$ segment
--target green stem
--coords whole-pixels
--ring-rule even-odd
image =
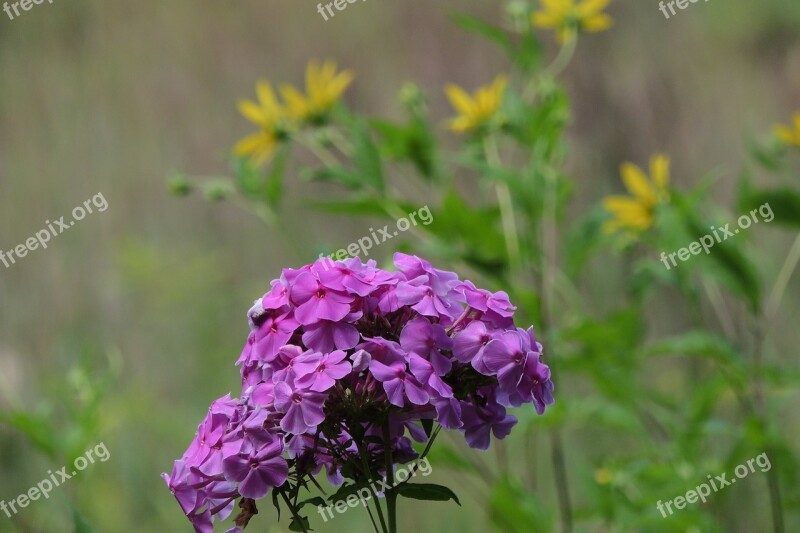
[[[542,71],[539,76],[532,79],[523,91],[522,96],[523,101],[527,103],[532,103],[536,93],[536,89],[538,82],[548,79],[552,79],[558,76],[567,66],[570,62],[573,56],[577,46],[578,36],[577,31],[572,38],[561,46],[557,55],[553,62]]]
[[[522,263],[517,226],[512,197],[507,182],[496,180],[494,184],[500,210],[503,229],[512,276],[512,280],[517,280],[522,268]],[[502,165],[496,141],[493,136],[486,136],[484,140],[484,149],[487,162],[492,166],[499,169]]]
[[[387,416],[383,424],[383,435],[385,458],[385,463],[387,483],[391,488],[386,491],[386,495],[388,515],[388,523],[390,533],[397,533],[397,518],[396,507],[398,494],[394,486],[394,475],[392,453],[390,432],[389,417]]]
[[[372,485],[371,473],[367,459],[366,452],[361,445],[361,444],[354,439],[355,443],[360,455],[364,474],[367,481],[370,492],[375,505],[383,533],[388,533],[387,527],[383,512],[377,494]]]
[[[308,531],[305,526],[303,519],[298,514],[295,506],[291,502],[284,491],[282,489],[280,492],[281,496],[290,510],[292,516],[302,529],[303,533],[307,533]]]
[[[550,342],[549,350],[556,350],[552,343],[553,337],[549,332],[555,323],[555,299],[553,290],[557,269],[558,222],[557,217],[557,177],[553,171],[548,168],[545,177],[544,222],[542,226],[542,248],[544,256],[542,262],[541,291],[543,328],[547,333],[547,337]],[[572,520],[572,510],[570,498],[566,463],[560,427],[554,426],[551,432],[551,457],[553,468],[563,533],[571,533],[573,529]],[[557,375],[555,367],[555,359],[549,362],[553,374]]]

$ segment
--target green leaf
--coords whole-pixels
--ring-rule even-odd
[[[497,530],[506,533],[528,533],[536,531],[553,531],[552,519],[536,497],[527,491],[509,477],[504,477],[497,482],[492,491],[489,512],[491,521]]]
[[[340,167],[331,168],[323,167],[322,168],[304,169],[301,173],[302,178],[306,180],[337,183],[347,188],[354,190],[362,188],[363,184],[356,173],[350,170]]]
[[[79,511],[74,507],[70,506],[71,509],[74,533],[95,533],[95,529],[91,525]]]
[[[455,23],[463,29],[470,32],[478,34],[495,43],[501,47],[510,57],[514,57],[514,49],[508,33],[501,28],[491,25],[480,19],[459,13],[454,13],[452,17]]]
[[[31,443],[40,451],[52,459],[56,458],[59,448],[58,444],[56,440],[57,434],[46,414],[17,411],[10,413],[0,413],[0,423],[4,423],[15,428],[27,436]]]
[[[276,489],[272,491],[272,498],[273,504],[277,512],[278,520],[280,520],[281,511],[279,497],[279,491],[276,487]]]
[[[476,473],[476,469],[472,463],[456,451],[445,444],[438,444],[431,448],[427,457],[432,463],[442,467],[451,468],[458,471],[471,472]]]
[[[289,526],[289,530],[294,532],[313,531],[310,527],[309,521],[307,517],[296,516],[292,518],[292,520]]]
[[[418,483],[412,484],[408,483],[404,483],[396,487],[398,494],[411,499],[430,501],[445,501],[454,500],[460,506],[460,502],[456,494],[450,489],[441,485],[431,484],[422,484]]]
[[[268,175],[264,184],[264,195],[268,203],[274,208],[278,206],[282,197],[283,191],[283,178],[289,154],[289,145],[283,145],[279,150],[273,161]]]
[[[298,509],[303,507],[306,505],[310,505],[326,507],[326,503],[324,499],[320,496],[316,496],[302,501],[298,505]]]
[[[344,500],[349,496],[356,493],[360,490],[369,486],[370,480],[360,481],[360,482],[348,485],[344,485],[338,489],[336,493],[327,498],[329,502],[334,503]]]
[[[752,192],[743,199],[743,211],[751,212],[755,210],[756,219],[762,222],[773,221],[778,224],[794,228],[800,228],[800,195],[792,189],[786,188],[775,189]],[[765,208],[763,216],[760,208]]]
[[[432,433],[433,425],[433,420],[431,419],[421,419],[421,424],[426,434],[426,436],[430,439]]]
[[[712,264],[718,267],[717,272],[722,274],[721,279],[726,285],[745,299],[752,311],[757,310],[760,304],[761,288],[756,269],[751,261],[735,243],[737,241],[723,242],[715,244],[708,255]],[[684,211],[687,229],[695,237],[696,242],[703,236],[710,234],[710,226],[703,226],[692,212]],[[701,268],[710,263],[701,261],[697,263]]]
[[[378,149],[372,139],[370,128],[365,120],[361,120],[355,123],[354,132],[354,147],[353,160],[358,174],[362,183],[368,184],[382,195],[385,190],[384,176],[383,172],[382,163]]]
[[[401,161],[407,161],[412,163],[421,176],[429,180],[437,177],[439,170],[439,163],[436,147],[436,138],[426,120],[421,116],[415,114],[407,125],[400,125],[384,120],[372,120],[372,126],[379,134],[381,138],[381,152],[390,158]]]

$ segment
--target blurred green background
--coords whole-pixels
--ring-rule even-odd
[[[189,525],[159,477],[185,449],[211,400],[240,387],[235,361],[247,334],[246,311],[283,267],[309,263],[320,251],[332,251],[365,234],[371,223],[320,214],[309,208],[307,199],[342,193],[333,187],[290,180],[283,216],[289,232],[272,230],[227,202],[211,207],[198,195],[181,202],[167,193],[164,179],[175,170],[211,176],[227,173],[228,148],[251,129],[235,110],[236,99],[252,96],[256,78],[300,83],[309,58],[333,58],[357,75],[345,98],[352,108],[375,115],[398,116],[397,93],[404,81],[416,81],[429,95],[433,116],[445,119],[452,113],[440,88],[450,81],[471,88],[508,69],[506,60],[489,45],[451,24],[456,10],[499,23],[503,4],[478,0],[390,2],[386,0],[359,1],[326,23],[309,0],[291,2],[244,0],[234,2],[57,0],[37,6],[12,21],[0,12],[0,249],[9,250],[95,193],[102,192],[110,205],[8,269],[0,266],[0,406],[7,424],[0,425],[0,499],[10,500],[94,444],[103,441],[112,455],[10,519],[0,514],[0,531],[73,531],[73,508],[99,531],[189,531]],[[565,77],[573,108],[571,173],[579,180],[574,208],[580,210],[619,188],[617,167],[623,159],[643,163],[653,151],[671,154],[675,186],[691,185],[708,172],[721,175],[716,191],[722,200],[730,199],[747,137],[765,132],[800,106],[800,4],[794,0],[697,3],[666,21],[653,0],[612,2],[613,29],[584,38]],[[434,464],[433,480],[459,489],[463,505],[403,502],[401,514],[402,531],[486,531],[488,527],[481,487]],[[582,466],[600,461],[605,447],[622,446],[590,423],[566,431],[567,458],[585,456]],[[770,338],[771,351],[797,359],[798,284],[795,280]],[[626,280],[614,274],[614,260],[597,267],[614,283],[586,286],[596,311],[612,308]],[[673,314],[667,301],[653,312],[656,334],[684,329],[690,319]],[[368,530],[364,516],[353,511],[320,530]],[[783,397],[785,430],[798,436],[798,398]],[[254,530],[285,531],[266,502]],[[776,252],[776,270],[788,243],[779,235],[759,244]],[[38,426],[43,454],[13,424]],[[755,531],[767,519],[755,517],[739,531]],[[757,479],[741,490],[759,494],[765,480]],[[394,245],[376,249],[377,259],[390,258]],[[522,435],[511,435],[510,447],[529,446]],[[7,418],[20,408],[30,414],[27,420]],[[542,468],[547,466],[547,441],[541,441]],[[72,422],[75,413],[84,418],[78,430]],[[552,494],[552,486],[541,484],[537,490]],[[583,494],[576,488],[573,498],[579,505]]]

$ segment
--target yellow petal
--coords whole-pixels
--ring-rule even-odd
[[[614,23],[611,17],[605,14],[599,14],[588,17],[582,20],[581,26],[585,31],[592,32],[597,32],[606,30]]]
[[[475,108],[475,104],[470,96],[461,88],[453,84],[448,84],[445,88],[445,92],[451,104],[460,114],[470,116]]]
[[[659,194],[665,193],[669,182],[670,174],[670,159],[665,155],[661,154],[657,154],[651,157],[650,166],[651,178]]]
[[[625,162],[621,167],[621,174],[624,185],[636,198],[648,205],[655,205],[657,199],[655,191],[640,168],[633,164]]]
[[[265,141],[266,135],[262,132],[257,132],[259,133],[252,134],[240,140],[234,147],[234,152],[240,156],[248,156],[258,151],[266,144]]]
[[[305,97],[292,85],[287,84],[281,86],[280,91],[282,96],[291,115],[297,118],[306,118],[308,111],[308,103]]]
[[[542,0],[542,5],[544,9],[548,11],[552,11],[565,12],[571,8],[574,4],[573,0]]]
[[[781,125],[775,126],[775,133],[779,139],[788,144],[795,144],[795,136],[794,132],[785,126]]]
[[[799,135],[800,133],[800,113],[795,113],[793,116],[793,121],[795,130]]]
[[[531,15],[531,21],[534,26],[542,28],[555,28],[561,25],[563,17],[555,13],[541,12],[536,12]]]
[[[588,17],[597,14],[605,9],[609,4],[611,0],[585,0],[577,6],[577,12],[581,18]]]
[[[265,81],[259,81],[257,84],[257,91],[258,97],[265,114],[273,120],[277,118],[281,113],[281,107],[278,102],[274,92],[270,83]]]
[[[263,126],[269,124],[269,119],[260,106],[249,100],[240,100],[237,104],[241,114],[250,121]]]

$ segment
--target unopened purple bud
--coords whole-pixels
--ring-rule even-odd
[[[359,373],[368,368],[372,358],[370,353],[362,349],[355,352],[352,356],[352,365],[354,373]]]

